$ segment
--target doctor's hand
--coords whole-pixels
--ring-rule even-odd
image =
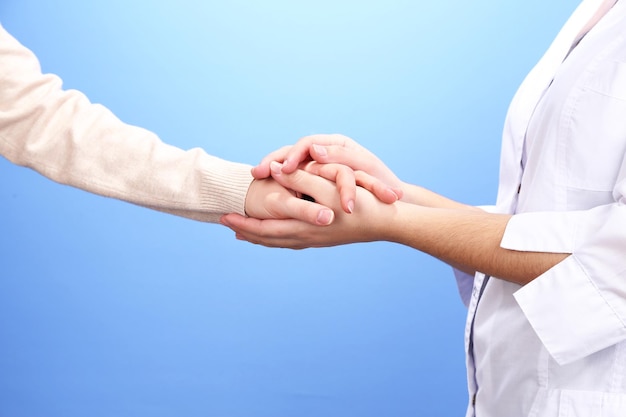
[[[404,183],[374,154],[347,136],[336,134],[330,135],[313,135],[302,138],[295,145],[284,147],[267,155],[260,164],[252,169],[252,175],[256,178],[267,178],[270,174],[270,162],[275,161],[283,163],[282,171],[287,174],[292,173],[304,162],[312,160],[325,164],[333,163],[345,165],[351,169],[353,174],[345,174],[336,180],[341,196],[342,206],[346,212],[351,212],[348,208],[350,200],[354,203],[355,184],[365,188],[374,194],[377,198],[386,203],[392,203],[403,197],[403,189]]]
[[[219,222],[235,231],[238,239],[265,246],[298,249],[310,247],[323,247],[351,243],[384,240],[388,222],[395,214],[395,204],[386,204],[377,199],[373,194],[361,187],[356,187],[356,198],[357,204],[352,215],[342,211],[336,184],[319,176],[300,169],[290,174],[284,173],[280,163],[274,162],[271,166],[271,172],[274,179],[284,187],[313,197],[315,201],[333,210],[335,214],[334,222],[326,227],[319,227],[303,221],[292,219],[279,220],[273,219],[262,220],[233,214],[224,215]],[[306,169],[314,171],[322,168],[311,163]]]

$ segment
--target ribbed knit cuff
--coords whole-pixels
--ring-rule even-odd
[[[219,158],[207,155],[207,163],[202,165],[207,168],[202,169],[202,178],[200,187],[200,203],[203,212],[215,215],[215,221],[217,221],[221,215],[229,213],[237,213],[245,216],[245,200],[250,185],[254,178],[252,177],[250,165],[226,161]]]

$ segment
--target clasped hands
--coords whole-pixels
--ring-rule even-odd
[[[330,246],[347,243],[385,240],[385,230],[396,211],[395,203],[404,196],[404,183],[375,155],[348,137],[341,135],[316,135],[303,138],[294,145],[285,147],[269,154],[251,171],[255,179],[249,189],[246,199],[246,217],[236,214],[224,215],[219,222],[235,231],[237,239],[273,247],[300,248]],[[303,195],[309,196],[315,201],[299,198]]]
[[[248,217],[232,214],[224,215],[219,221],[234,230],[238,239],[267,246],[291,248],[322,247],[351,243],[373,241],[387,241],[402,244],[429,254],[471,275],[477,271],[522,285],[532,280],[566,258],[570,254],[515,251],[501,248],[501,240],[511,215],[507,214],[491,214],[479,208],[460,203],[421,187],[400,181],[390,169],[372,153],[349,138],[341,135],[317,135],[304,138],[291,147],[286,147],[269,154],[253,171],[254,180],[249,190],[246,205]],[[314,202],[298,198],[302,193],[311,196]]]

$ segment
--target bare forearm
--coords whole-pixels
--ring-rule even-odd
[[[492,214],[479,210],[430,208],[399,202],[398,201],[394,219],[383,229],[387,240],[407,245],[431,255],[441,260],[464,270],[476,270],[503,279],[523,285],[531,281],[567,257],[567,254],[512,251],[500,247],[500,242],[511,215]]]
[[[482,210],[477,207],[464,204],[448,198],[434,192],[423,187],[414,184],[404,183],[402,187],[404,197],[403,195],[402,201],[413,204],[420,205],[426,207],[435,208],[476,211],[481,212]],[[471,275],[475,274],[475,269],[467,265],[461,264],[456,262],[448,261],[447,263],[452,267],[465,272]]]
[[[413,204],[434,208],[439,208],[456,209],[476,211],[483,211],[479,208],[464,204],[448,198],[420,186],[408,183],[404,183],[401,188],[404,194],[402,201]]]

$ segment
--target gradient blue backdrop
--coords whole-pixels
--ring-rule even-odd
[[[236,241],[229,230],[155,212],[59,185],[0,157],[0,417],[63,416],[307,417],[463,416],[466,400],[463,334],[465,314],[449,269],[430,257],[399,245],[376,243],[303,251],[268,249]],[[67,88],[77,88],[114,111],[123,121],[153,130],[165,141],[183,148],[200,147],[221,158],[254,164],[268,152],[312,133],[345,133],[376,152],[400,177],[472,204],[493,203],[496,194],[500,133],[508,102],[528,70],[533,66],[578,2],[541,0],[500,2],[490,0],[430,2],[408,0],[226,1],[155,1],[1,0],[0,23],[40,57],[44,71],[60,74]]]

